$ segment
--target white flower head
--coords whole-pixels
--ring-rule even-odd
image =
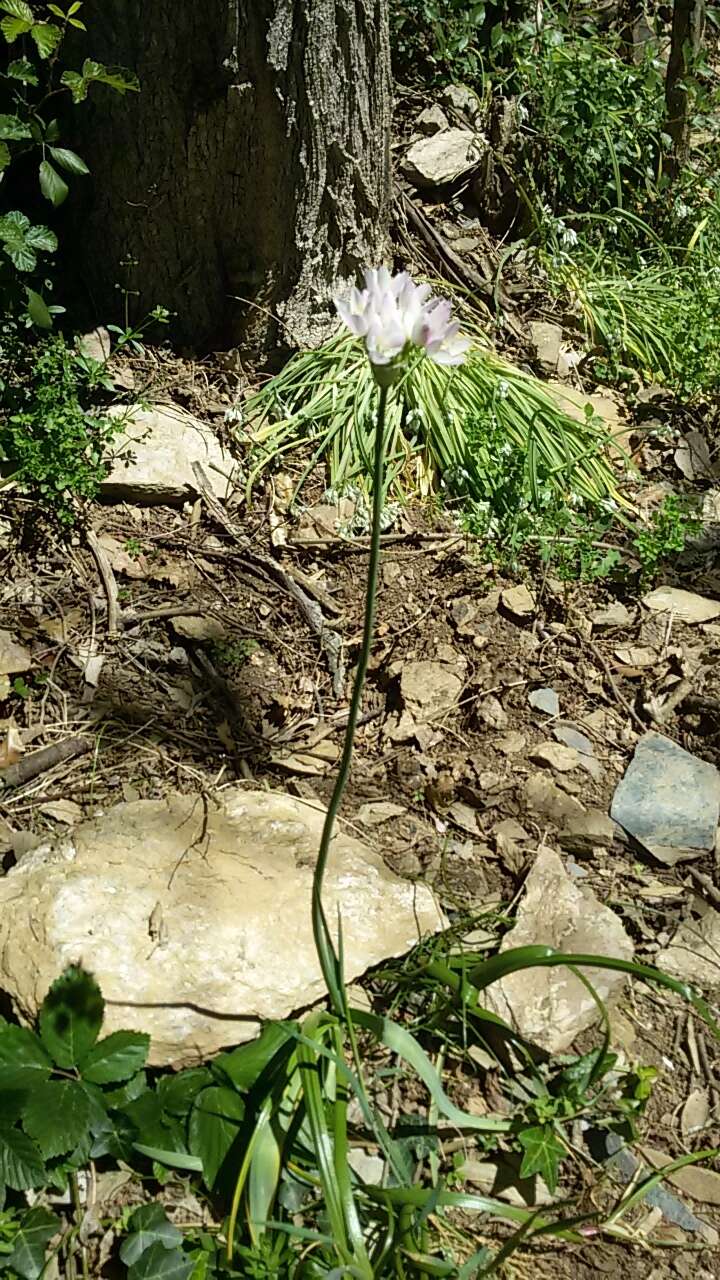
[[[339,316],[354,335],[364,339],[368,356],[375,369],[385,367],[387,373],[378,378],[387,384],[401,376],[405,360],[413,347],[424,351],[431,360],[440,365],[456,365],[462,362],[471,342],[459,334],[459,323],[451,319],[451,305],[449,301],[431,296],[431,287],[426,284],[416,285],[406,271],[392,277],[386,267],[365,270],[365,287],[362,291],[353,286],[346,297],[334,299]]]

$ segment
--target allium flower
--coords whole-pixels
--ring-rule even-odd
[[[460,336],[458,322],[451,319],[451,305],[449,301],[431,296],[431,287],[426,284],[416,285],[406,271],[392,277],[386,267],[364,271],[365,287],[362,291],[353,286],[346,298],[335,298],[335,306],[342,320],[355,335],[364,339],[369,358],[374,367],[385,367],[388,371],[378,379],[389,383],[401,375],[405,361],[413,348],[421,349],[438,365],[456,365],[461,363],[470,345],[469,340]]]

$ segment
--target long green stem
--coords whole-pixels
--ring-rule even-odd
[[[381,387],[379,397],[375,436],[373,467],[373,504],[371,537],[362,643],[350,703],[348,721],[339,769],[325,818],[313,883],[312,916],[314,939],[323,975],[336,1013],[342,1018],[346,1009],[340,962],[332,940],[322,900],[323,883],[335,824],[349,776],[352,760],[355,733],[361,706],[363,690],[370,657],[374,629],[383,502],[385,414],[389,389]]]

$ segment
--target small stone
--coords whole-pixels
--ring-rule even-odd
[[[475,122],[482,110],[482,103],[477,93],[465,85],[453,84],[445,87],[442,92],[441,101],[447,109],[465,117],[471,122]]]
[[[531,691],[528,696],[528,702],[533,708],[540,711],[549,716],[554,717],[559,714],[560,707],[558,694],[553,688],[541,688],[536,690]]]
[[[615,649],[615,656],[621,664],[630,668],[636,668],[640,669],[655,666],[660,658],[657,650],[649,646],[630,646]]]
[[[527,741],[526,737],[521,731],[513,730],[507,734],[495,743],[496,749],[506,756],[517,754],[525,749]]]
[[[415,186],[421,189],[445,185],[470,172],[478,164],[481,154],[474,132],[464,128],[451,128],[420,140],[411,145],[405,156],[401,166],[404,174]]]
[[[434,104],[421,111],[417,117],[415,123],[417,130],[428,137],[450,128],[449,120],[439,105]]]
[[[227,631],[223,623],[218,619],[208,616],[188,616],[173,617],[171,624],[174,632],[179,636],[194,642],[215,642],[227,640]]]
[[[584,807],[578,800],[559,787],[551,778],[544,774],[535,774],[528,778],[524,786],[524,797],[528,808],[537,815],[552,822],[561,828],[568,818],[585,813]]]
[[[76,339],[76,346],[81,355],[98,363],[105,363],[110,358],[111,350],[111,340],[109,331],[103,325],[98,327]]]
[[[614,793],[611,809],[611,817],[664,864],[671,865],[714,848],[720,808],[720,775],[713,765],[694,756],[669,739],[655,732],[648,732],[637,744],[633,759]]]
[[[558,723],[552,727],[553,736],[565,745],[573,748],[583,756],[594,757],[594,746],[588,737],[572,725],[568,723]]]
[[[590,856],[596,848],[610,849],[614,841],[614,825],[609,816],[600,809],[590,808],[585,813],[569,816],[565,821],[563,829],[558,838],[561,847],[581,856]]]
[[[163,503],[179,505],[198,496],[198,485],[192,463],[200,463],[210,489],[222,500],[231,492],[235,463],[222,447],[210,427],[183,410],[173,406],[157,406],[147,409],[136,406],[118,405],[107,410],[108,416],[122,424],[113,441],[113,462],[110,472],[100,482],[99,493],[103,498],[131,503]]]
[[[371,827],[383,824],[393,818],[401,817],[407,813],[406,807],[392,802],[380,801],[367,803],[361,806],[356,815],[356,820],[364,826]]]
[[[694,593],[671,587],[660,587],[643,598],[642,602],[644,606],[654,612],[670,612],[679,620],[690,624],[708,622],[720,615],[720,601],[712,600]]]
[[[508,716],[498,698],[492,694],[482,699],[478,707],[478,718],[486,725],[495,729],[503,729],[507,724],[508,720]]]
[[[580,760],[579,753],[573,748],[560,743],[547,741],[540,744],[529,752],[529,759],[533,762],[555,770],[559,772],[568,772],[578,767]]]
[[[560,349],[562,341],[562,327],[547,321],[531,321],[529,326],[532,341],[535,347],[538,362],[549,372],[556,372],[560,355]]]
[[[617,601],[605,607],[595,611],[591,616],[592,630],[600,631],[618,628],[624,628],[630,626],[633,620],[633,615],[621,602]]]
[[[514,927],[504,936],[500,951],[531,945],[546,945],[564,952],[602,956],[630,960],[633,954],[633,944],[617,915],[601,903],[589,889],[582,887],[568,876],[557,853],[543,846],[538,852],[536,860],[528,876]],[[487,1007],[514,1026],[521,1034],[551,1053],[565,1052],[580,1032],[595,1024],[599,1015],[596,1001],[580,978],[561,966],[523,970],[505,977],[483,992],[483,1001]],[[621,991],[626,976],[614,971],[583,968],[583,977],[590,981],[598,997],[604,1002]]]
[[[515,587],[503,590],[500,597],[503,607],[513,619],[525,621],[534,615],[536,606],[535,597],[523,583]]]
[[[400,678],[400,686],[402,698],[415,720],[423,723],[435,720],[454,709],[462,693],[463,683],[461,678],[442,664],[431,661],[416,661],[404,664]]]
[[[675,977],[692,982],[694,986],[714,988],[720,987],[720,912],[708,906],[699,920],[689,920],[681,924],[668,947],[657,954],[657,964]]]
[[[496,837],[500,835],[512,840],[523,841],[531,839],[524,827],[515,818],[507,818],[496,823],[493,828],[493,833]]]

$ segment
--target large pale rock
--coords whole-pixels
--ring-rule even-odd
[[[287,795],[232,788],[208,804],[207,823],[199,797],[179,795],[118,805],[99,818],[76,827],[67,837],[30,852],[0,883],[0,983],[22,1017],[33,1018],[51,982],[70,963],[81,963],[96,975],[107,1001],[105,1033],[124,1028],[145,1030],[152,1035],[151,1064],[180,1066],[255,1036],[260,1020],[284,1017],[323,998],[324,991],[311,931],[311,884],[325,811]],[[349,982],[382,959],[405,952],[423,935],[442,927],[442,917],[428,889],[396,878],[370,848],[341,832],[333,840],[326,882],[325,909],[333,932],[341,908],[346,978]]]
[[[110,473],[100,484],[100,495],[111,500],[152,504],[179,504],[198,495],[198,487],[192,464],[199,461],[212,490],[222,500],[230,492],[234,463],[221,447],[211,428],[180,408],[172,406],[156,406],[150,409],[142,409],[136,406],[117,406],[109,412],[122,420],[122,428],[113,441],[114,462]]]
[[[542,847],[528,877],[514,927],[504,938],[500,951],[531,945],[547,945],[565,953],[608,956],[628,960],[633,957],[633,945],[620,920],[610,909],[601,904],[591,890],[582,888],[568,876],[557,852]],[[494,984],[482,994],[486,1006],[516,1028],[523,1036],[552,1053],[562,1052],[570,1046],[578,1034],[595,1023],[598,1017],[597,1005],[580,979],[563,965],[543,968],[527,969],[511,975]],[[584,973],[601,999],[605,1002],[622,987],[625,975],[609,970],[586,968]]]

